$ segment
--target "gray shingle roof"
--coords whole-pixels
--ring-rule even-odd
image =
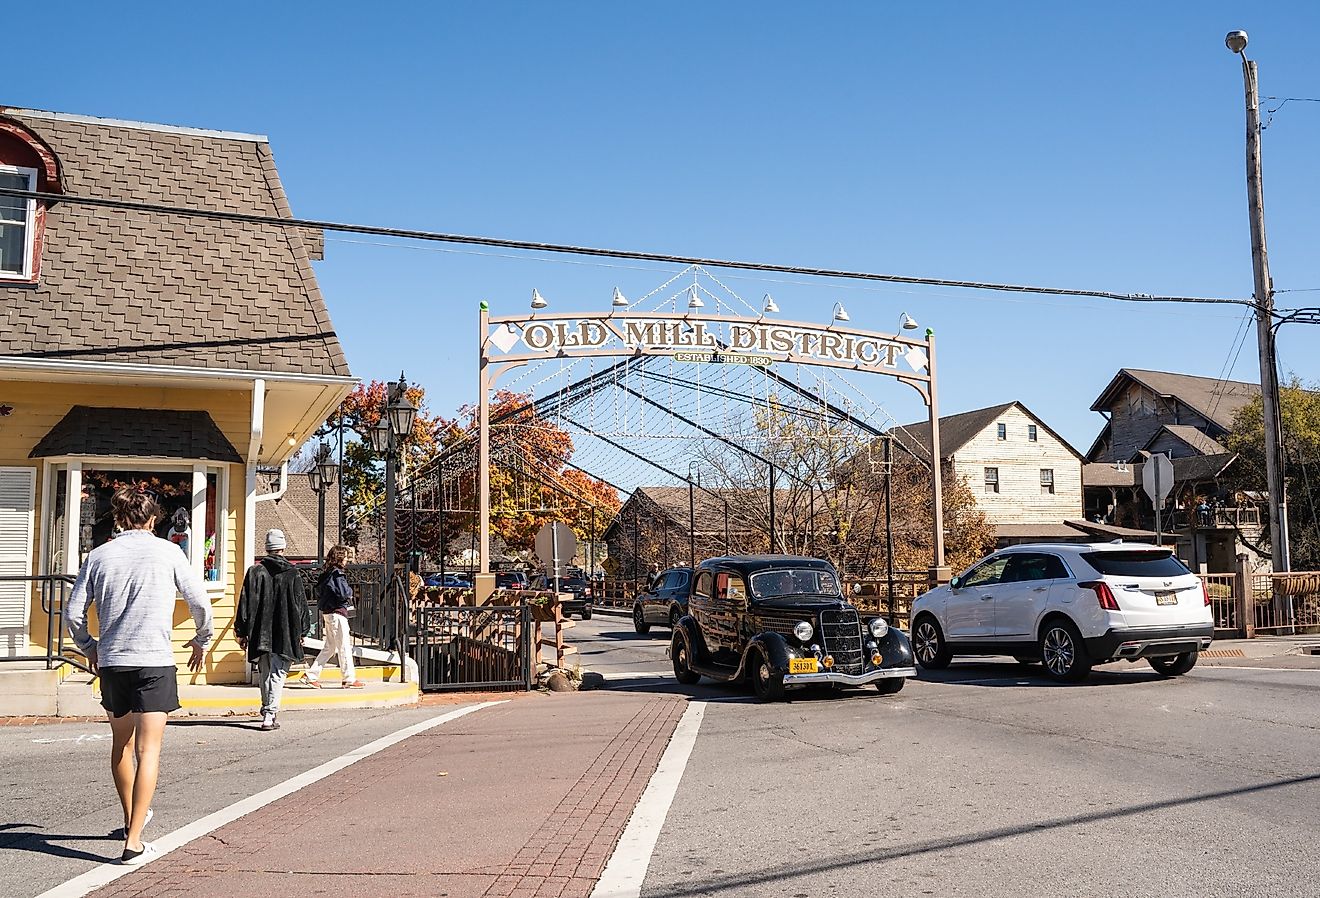
[[[315,558],[317,545],[318,496],[311,488],[308,474],[289,474],[286,493],[279,499],[257,502],[255,530],[260,541],[268,529],[277,528],[284,531],[288,544],[285,555],[291,558]],[[340,541],[338,518],[338,487],[331,487],[325,494],[326,526],[325,549],[329,549]]]
[[[1167,432],[1198,452],[1202,455],[1210,455],[1223,454],[1229,451],[1222,444],[1193,427],[1189,425],[1164,425],[1160,432],[1157,432],[1147,444],[1147,448],[1159,438],[1162,432]]]
[[[1094,411],[1108,411],[1115,393],[1127,378],[1134,380],[1162,396],[1172,396],[1226,430],[1231,430],[1234,417],[1239,410],[1261,394],[1259,384],[1222,380],[1214,378],[1138,369],[1121,368],[1090,408]]]
[[[0,327],[0,356],[96,361],[343,376],[350,373],[309,262],[319,251],[320,235],[305,235],[294,229],[211,221],[64,203],[48,208],[39,282],[36,287],[0,285],[4,327]],[[0,107],[0,113],[44,139],[59,159],[65,193],[286,217],[292,215],[265,138],[70,117]]]
[[[74,406],[37,444],[29,455],[33,458],[73,455],[98,456],[154,457],[209,460],[241,464],[243,459],[206,411],[192,411]]]

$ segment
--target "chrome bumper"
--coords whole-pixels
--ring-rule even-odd
[[[783,681],[786,686],[801,686],[827,683],[857,686],[869,684],[881,679],[909,677],[914,677],[918,674],[914,666],[902,668],[887,668],[868,671],[858,675],[852,675],[839,672],[828,671],[806,674],[784,674]]]

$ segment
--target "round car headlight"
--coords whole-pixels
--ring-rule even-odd
[[[812,637],[814,632],[812,624],[806,621],[801,621],[796,623],[793,629],[794,636],[800,641],[804,643],[808,642]]]
[[[869,627],[871,635],[876,639],[881,639],[885,637],[889,630],[889,626],[886,620],[882,618],[875,618],[870,621]]]

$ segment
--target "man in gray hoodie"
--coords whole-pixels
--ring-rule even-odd
[[[303,658],[302,636],[310,629],[311,618],[303,576],[283,555],[287,545],[284,533],[277,528],[267,532],[265,540],[267,555],[247,570],[239,600],[234,628],[240,647],[246,651],[249,660],[257,665],[262,701],[262,731],[268,731],[280,728],[277,720],[283,686],[291,664]]]

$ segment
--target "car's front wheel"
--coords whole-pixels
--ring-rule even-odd
[[[1149,664],[1159,675],[1167,677],[1183,675],[1191,670],[1197,662],[1199,656],[1198,652],[1192,651],[1173,656],[1159,657],[1152,657],[1147,659]]]
[[[903,677],[895,677],[877,681],[875,684],[878,691],[881,695],[891,695],[900,692],[903,688],[907,679]]]
[[[1040,640],[1041,656],[1045,671],[1054,679],[1067,682],[1077,682],[1087,678],[1093,663],[1076,627],[1068,620],[1056,619],[1046,624],[1042,631]]]
[[[641,634],[647,634],[652,626],[646,622],[642,606],[639,604],[635,604],[633,610],[633,621],[636,633]]]
[[[944,639],[939,626],[933,618],[927,615],[918,619],[913,631],[911,640],[915,658],[924,669],[934,670],[946,668],[952,660],[952,652]]]
[[[592,619],[592,610],[591,606],[585,606],[581,614],[581,619],[585,621]]]
[[[671,643],[671,655],[674,674],[679,684],[692,685],[699,681],[700,675],[691,670],[689,649],[687,641],[681,636],[676,633]]]
[[[755,650],[749,658],[749,676],[752,682],[753,691],[758,699],[764,702],[774,702],[782,700],[785,694],[785,688],[782,673],[774,670],[767,655],[762,650]]]

